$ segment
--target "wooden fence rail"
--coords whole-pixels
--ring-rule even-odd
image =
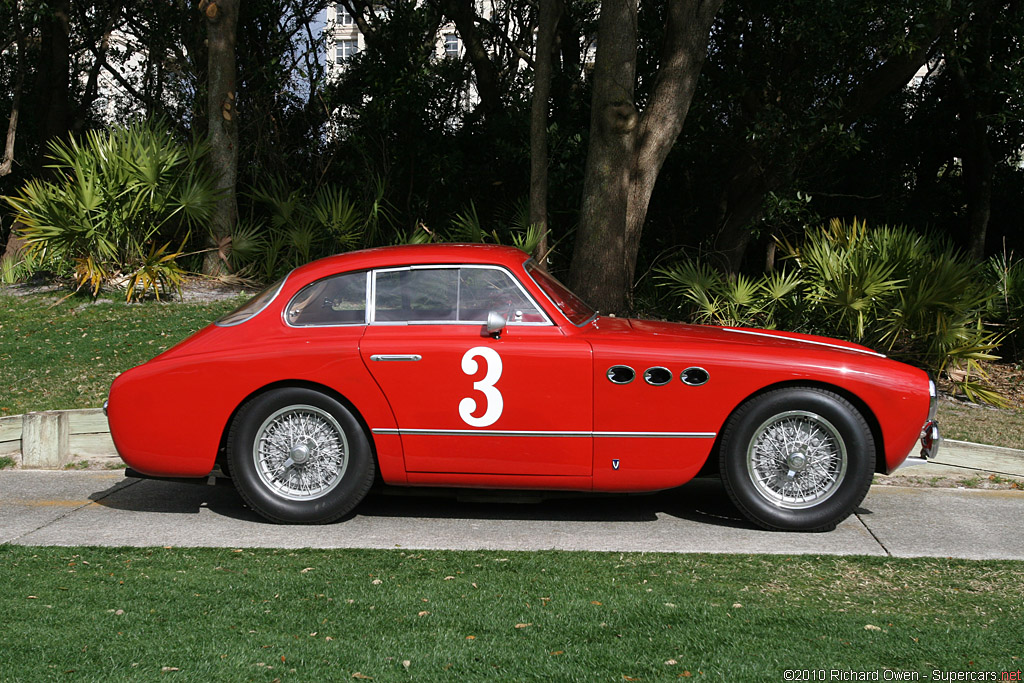
[[[101,409],[36,412],[0,418],[0,455],[12,458],[18,466],[28,468],[57,469],[81,459],[109,459],[113,462],[117,462],[116,450],[110,436],[107,420]]]

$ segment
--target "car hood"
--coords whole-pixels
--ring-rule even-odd
[[[637,319],[602,317],[597,322],[597,329],[606,334],[627,333],[633,335],[641,334],[652,340],[661,339],[668,343],[683,341],[704,341],[719,344],[736,344],[766,346],[784,349],[796,349],[812,347],[826,348],[879,357],[885,356],[864,346],[837,339],[791,332],[735,327],[708,326]]]

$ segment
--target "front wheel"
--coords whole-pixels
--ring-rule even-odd
[[[228,463],[236,487],[242,497],[254,510],[271,521],[283,523],[325,523],[333,521],[348,513],[363,499],[373,483],[375,469],[371,449],[364,431],[352,413],[334,398],[306,388],[284,388],[257,396],[242,407],[231,426],[227,446]]]
[[[858,409],[841,396],[823,389],[795,387],[768,392],[741,406],[728,421],[722,435],[720,462],[723,481],[732,500],[751,521],[767,529],[801,531],[828,531],[849,516],[865,497],[874,473],[875,447],[871,430]]]

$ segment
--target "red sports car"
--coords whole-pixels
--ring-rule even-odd
[[[111,389],[107,412],[113,439],[132,476],[183,478],[230,477],[246,502],[267,519],[285,523],[326,523],[350,513],[379,478],[386,485],[613,492],[655,491],[681,486],[706,467],[718,470],[733,501],[750,520],[772,530],[830,530],[863,500],[875,472],[890,472],[903,462],[920,438],[926,457],[938,447],[934,384],[926,373],[855,344],[794,333],[677,324],[600,316],[517,248],[480,245],[432,245],[372,249],[327,258],[302,266],[233,312],[150,361],[118,376]]]

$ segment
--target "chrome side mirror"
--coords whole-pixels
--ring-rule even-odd
[[[507,319],[505,315],[497,311],[492,310],[488,313],[486,321],[486,331],[488,335],[498,340],[502,331],[506,325]]]

